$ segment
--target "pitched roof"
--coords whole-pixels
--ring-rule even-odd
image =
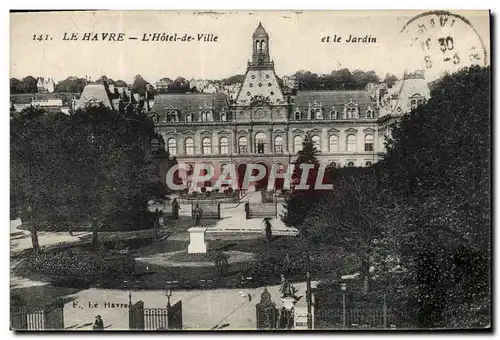
[[[253,32],[253,37],[262,36],[262,35],[267,36],[269,36],[268,35],[261,23],[260,21],[259,24],[254,33]]]
[[[426,99],[430,97],[430,91],[427,83],[425,79],[406,79],[401,82],[398,93],[400,98],[408,98],[416,94],[422,95]]]
[[[76,105],[76,108],[84,108],[88,102],[98,102],[102,103],[105,107],[113,108],[109,95],[109,94],[104,85],[100,84],[89,84],[85,86],[81,96]]]
[[[301,112],[307,112],[309,108],[309,104],[315,102],[322,105],[325,110],[331,110],[333,106],[338,110],[342,109],[346,103],[352,102],[359,105],[360,112],[364,112],[369,106],[373,107],[375,106],[370,99],[368,92],[364,91],[298,91],[297,95],[295,99],[294,109],[299,108]]]
[[[171,105],[182,111],[187,111],[196,112],[204,105],[212,106],[214,111],[219,112],[223,110],[227,112],[229,111],[229,103],[225,94],[219,93],[184,93],[182,94],[168,93],[166,94],[159,94],[155,97],[152,110],[158,113],[164,112],[166,107]]]

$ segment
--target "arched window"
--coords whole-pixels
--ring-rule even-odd
[[[373,147],[373,140],[374,142],[373,135],[371,134],[366,134],[365,137],[365,152],[372,152],[374,150]]]
[[[221,174],[224,173],[225,169],[226,171],[227,166],[228,165],[224,163],[224,164],[221,165]]]
[[[185,141],[185,154],[188,155],[194,155],[194,142],[192,138],[187,138]]]
[[[248,152],[247,145],[247,138],[245,137],[240,137],[238,141],[238,149],[240,154],[246,154]]]
[[[366,113],[366,118],[368,119],[372,119],[373,117],[373,111],[371,110],[367,110]]]
[[[330,113],[330,119],[338,119],[338,112],[334,110],[333,109]]]
[[[338,167],[337,166],[336,162],[331,162],[330,165],[330,167],[334,168]]]
[[[266,135],[264,133],[260,132],[255,135],[255,152],[259,154],[263,154],[264,152],[265,143],[266,139]]]
[[[192,122],[192,115],[191,113],[187,113],[185,118],[186,122]]]
[[[221,118],[220,120],[222,121],[226,121],[227,119],[226,113],[222,112],[224,113],[221,113],[220,119]]]
[[[208,120],[208,112],[206,111],[202,111],[201,116],[201,121],[203,122],[207,122]]]
[[[366,168],[367,167],[368,167],[372,165],[372,162],[368,161],[365,163]]]
[[[348,162],[347,166],[350,167],[354,167],[354,162],[350,161],[351,162]]]
[[[261,50],[265,51],[266,49],[266,44],[265,40],[262,40],[261,43]]]
[[[411,108],[412,110],[416,108],[417,106],[417,101],[415,100],[411,100]]]
[[[229,142],[228,138],[224,137],[223,137],[221,138],[220,139],[220,154],[229,154]]]
[[[210,138],[206,137],[207,138],[203,138],[202,143],[202,152],[204,155],[208,155],[212,153],[211,146],[211,142]]]
[[[318,115],[319,109],[311,109],[311,118],[312,120],[317,119],[318,119]]]
[[[351,119],[352,117],[352,112],[350,108],[349,107],[346,111],[346,113],[347,119]]]
[[[329,150],[330,152],[334,152],[338,151],[338,137],[335,135],[331,135],[329,139]]]
[[[320,137],[316,135],[314,136],[312,136],[312,140],[315,148],[319,151],[321,150],[321,148]]]
[[[346,146],[346,150],[350,152],[355,152],[356,150],[356,136],[351,134],[352,135],[348,135],[346,141],[347,141]]]
[[[283,153],[283,137],[279,136],[278,135],[275,139],[274,148],[274,153]]]
[[[176,141],[174,138],[170,138],[167,143],[168,147],[168,151],[171,156],[173,156],[177,154]]]
[[[295,113],[295,120],[301,120],[301,113],[298,109]]]
[[[294,153],[298,153],[301,149],[302,151],[302,137],[300,136],[295,136],[294,139]]]
[[[419,106],[423,104],[423,101],[421,100],[417,100],[417,106]]]

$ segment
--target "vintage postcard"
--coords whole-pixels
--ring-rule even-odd
[[[491,329],[491,126],[490,11],[66,11],[10,12],[10,326],[15,331],[54,330],[108,332],[119,330],[169,331],[174,330],[354,330]]]

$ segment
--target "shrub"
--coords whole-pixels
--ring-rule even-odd
[[[60,251],[56,252],[45,252],[37,256],[24,261],[21,270],[24,274],[37,273],[60,277],[67,277],[71,276],[75,277],[96,276],[100,276],[104,273],[104,276],[128,275],[133,272],[135,265],[135,261],[132,257],[116,255],[102,259],[97,254],[79,253],[74,253],[71,251]]]

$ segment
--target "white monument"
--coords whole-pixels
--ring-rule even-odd
[[[207,244],[205,240],[205,234],[207,229],[208,228],[199,226],[195,226],[188,229],[188,231],[190,235],[190,243],[188,246],[188,253],[206,253],[208,248]]]

